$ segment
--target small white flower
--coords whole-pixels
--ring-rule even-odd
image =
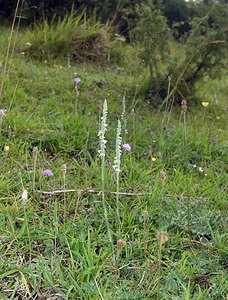
[[[28,199],[28,193],[26,189],[24,189],[22,193],[22,204],[24,207],[27,203]]]
[[[201,166],[200,168],[199,166],[198,171],[201,173],[205,172],[204,171]]]
[[[26,46],[29,47],[33,46],[32,45],[30,42],[26,42]]]
[[[28,198],[28,194],[27,190],[23,190],[22,194],[22,198],[23,200],[27,200]]]
[[[3,109],[0,109],[0,117],[3,117],[5,114],[7,110]]]

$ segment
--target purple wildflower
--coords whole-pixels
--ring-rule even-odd
[[[81,82],[81,79],[79,77],[75,77],[77,78],[74,78],[74,81],[76,85]]]
[[[210,139],[210,143],[215,144],[216,144],[217,141],[215,137],[213,137]]]
[[[130,150],[131,152],[131,146],[128,144],[123,144],[122,146],[124,150],[129,152]]]
[[[43,177],[44,176],[48,176],[49,177],[54,175],[52,171],[48,169],[44,170],[42,172]]]

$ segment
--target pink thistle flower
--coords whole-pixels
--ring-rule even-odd
[[[44,170],[42,172],[43,177],[44,176],[48,176],[49,177],[54,175],[52,171],[48,169]]]
[[[81,82],[81,79],[79,77],[75,77],[77,78],[74,78],[74,81],[76,85]]]
[[[122,147],[124,150],[129,152],[130,150],[131,152],[131,146],[128,144],[123,144]]]
[[[210,139],[210,143],[215,144],[216,144],[217,141],[215,137],[213,137]]]

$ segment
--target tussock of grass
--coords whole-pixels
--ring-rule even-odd
[[[69,57],[73,61],[85,59],[92,60],[103,60],[105,59],[109,49],[109,29],[108,25],[103,25],[92,20],[87,20],[85,12],[77,16],[76,17],[73,13],[66,16],[62,19],[57,19],[54,17],[51,22],[46,21],[42,24],[35,24],[32,32],[28,30],[24,41],[31,43],[31,46],[26,49],[24,44],[24,50],[28,55],[37,59],[46,60],[55,59],[61,56],[66,58]]]

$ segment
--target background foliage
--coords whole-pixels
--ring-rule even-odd
[[[219,75],[221,69],[226,68],[227,48],[227,32],[228,4],[224,1],[214,1],[210,0],[185,2],[184,0],[132,0],[107,0],[103,1],[93,0],[83,1],[79,0],[55,1],[19,0],[20,6],[19,13],[21,23],[30,24],[34,27],[32,35],[26,35],[32,46],[27,52],[33,57],[43,59],[55,58],[59,55],[64,55],[76,59],[85,59],[102,60],[109,59],[111,55],[113,62],[121,60],[121,48],[113,47],[113,33],[118,33],[124,35],[127,43],[138,46],[138,56],[145,67],[144,74],[144,80],[140,82],[138,92],[153,104],[158,103],[162,105],[174,97],[178,101],[184,98],[195,99],[194,87],[197,81],[205,75],[212,77]],[[10,20],[14,14],[17,0],[6,1],[0,0],[0,15]]]

